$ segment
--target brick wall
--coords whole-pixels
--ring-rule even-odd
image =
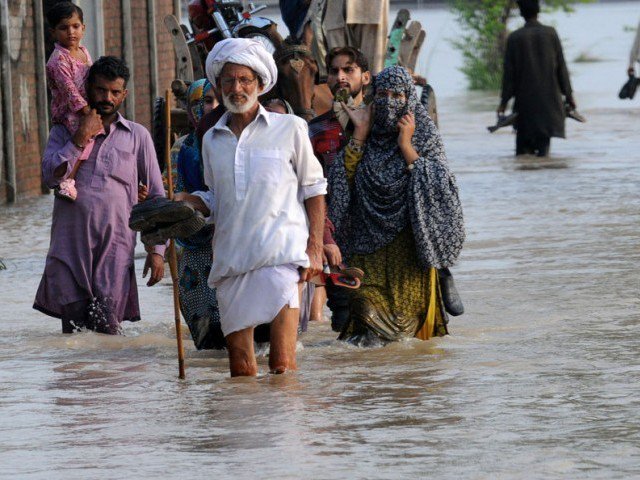
[[[147,0],[131,1],[131,18],[133,29],[133,33],[132,37],[133,41],[134,68],[131,74],[135,80],[135,108],[136,116],[135,121],[144,125],[149,128],[151,124],[150,103],[150,89],[151,75],[150,70],[147,10]]]
[[[103,2],[104,27],[105,45],[105,54],[120,57],[122,57],[122,39],[123,41],[121,15],[122,11],[120,1],[116,0],[108,0]]]
[[[39,148],[38,117],[39,113],[36,105],[37,95],[35,61],[36,63],[33,6],[32,2],[21,2],[17,0],[9,1],[9,12],[14,19],[10,28],[11,64],[12,75],[13,134],[16,168],[17,196],[23,196],[27,194],[36,194],[41,192],[41,153]],[[3,170],[6,176],[6,166]]]

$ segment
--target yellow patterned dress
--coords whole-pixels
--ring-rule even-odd
[[[425,340],[435,336],[447,335],[447,318],[442,302],[436,269],[425,270],[419,266],[413,232],[409,226],[404,230],[390,243],[370,254],[356,254],[349,259],[350,266],[361,268],[365,273],[362,285],[358,290],[351,291],[350,304],[350,317],[338,339],[360,344],[372,343],[377,338],[387,341],[394,341],[408,337],[417,337]],[[357,165],[362,156],[347,147],[345,153],[345,166],[349,183],[353,181]]]

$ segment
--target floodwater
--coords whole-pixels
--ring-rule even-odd
[[[52,198],[47,196],[0,208],[0,256],[8,269],[0,271],[0,477],[27,479],[203,478],[257,478],[618,479],[640,478],[640,275],[640,100],[620,101],[616,95],[625,78],[628,53],[640,12],[638,1],[580,6],[575,14],[542,17],[557,27],[563,40],[580,111],[589,119],[585,125],[568,120],[566,140],[553,139],[550,159],[513,158],[514,137],[506,128],[490,136],[484,128],[493,122],[497,93],[466,93],[458,55],[446,41],[458,32],[454,18],[442,8],[414,11],[430,31],[421,65],[438,93],[441,127],[452,168],[457,176],[465,210],[468,239],[459,263],[453,270],[466,307],[466,314],[450,321],[451,336],[426,342],[413,340],[375,349],[358,349],[337,342],[327,323],[314,324],[301,339],[298,373],[268,376],[265,355],[259,358],[261,374],[257,379],[229,379],[224,353],[197,352],[186,337],[187,379],[178,381],[170,281],[151,288],[140,285],[144,321],[126,325],[125,337],[114,338],[90,333],[62,336],[58,322],[30,309],[46,255]],[[575,63],[580,54],[594,61]],[[142,250],[136,264],[142,270]]]

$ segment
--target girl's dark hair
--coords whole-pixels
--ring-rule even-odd
[[[46,15],[47,21],[50,27],[54,28],[63,20],[71,17],[74,13],[77,14],[81,22],[84,23],[83,16],[83,12],[81,8],[70,1],[63,1],[55,4],[47,10]]]
[[[518,0],[517,2],[519,7],[521,16],[526,19],[532,18],[537,15],[540,11],[539,0]]]
[[[125,87],[130,77],[130,72],[124,60],[113,56],[102,56],[90,67],[86,82],[87,85],[91,85],[97,76],[100,76],[110,81],[120,78],[124,79]]]

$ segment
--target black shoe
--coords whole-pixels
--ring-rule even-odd
[[[518,116],[518,112],[514,112],[509,115],[498,115],[497,120],[495,125],[487,127],[488,131],[492,133],[505,126],[513,125]]]
[[[464,314],[464,306],[457,290],[451,273],[448,268],[438,269],[438,273],[440,282],[441,292],[445,309],[451,316],[458,316]]]
[[[586,118],[575,109],[574,109],[567,103],[565,103],[565,114],[566,118],[570,118],[582,123],[586,123]]]
[[[129,221],[129,226],[132,230],[139,231],[146,231],[151,230],[161,225],[173,224],[193,217],[195,209],[189,204],[182,201],[173,201],[163,197],[157,197],[135,204],[132,210]]]
[[[334,314],[331,319],[331,327],[334,332],[340,333],[349,320],[348,315],[348,311],[346,317],[342,318],[337,318],[337,317],[334,312]]]
[[[196,233],[205,226],[205,219],[201,212],[197,211],[192,211],[191,217],[172,224],[164,224],[158,225],[154,228],[146,231],[141,234],[141,239],[144,244],[150,246],[164,244],[169,238],[186,238]]]

